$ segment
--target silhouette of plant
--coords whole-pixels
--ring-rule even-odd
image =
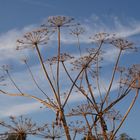
[[[71,33],[70,34],[74,36],[76,36],[77,40],[77,46],[79,50],[81,56],[82,54],[80,44],[80,40],[79,36],[85,32],[84,28],[82,28],[82,27],[78,25],[79,26],[74,27],[76,28],[71,29]]]
[[[44,130],[39,134],[48,139],[60,139],[65,135],[66,140],[72,140],[71,133],[73,133],[73,140],[75,139],[78,134],[85,135],[85,139],[100,140],[100,139],[109,140],[114,140],[117,134],[127,117],[137,99],[140,87],[140,64],[134,64],[128,68],[124,66],[120,66],[122,55],[127,51],[137,50],[133,43],[123,38],[118,38],[117,35],[103,32],[97,33],[90,38],[93,47],[86,45],[86,49],[80,46],[80,35],[85,32],[81,26],[75,22],[73,18],[65,16],[51,16],[46,23],[36,30],[34,30],[25,34],[22,39],[17,40],[17,50],[29,48],[33,48],[33,51],[36,51],[41,67],[47,82],[47,90],[44,90],[39,83],[32,70],[32,68],[29,64],[26,58],[22,60],[26,66],[32,80],[39,91],[44,96],[34,95],[30,93],[25,93],[19,86],[10,72],[8,65],[2,66],[2,68],[13,85],[19,93],[11,93],[4,90],[0,90],[1,93],[12,96],[18,96],[32,98],[38,101],[48,108],[55,112],[55,122],[51,126],[47,125],[46,130],[42,128],[35,131]],[[80,55],[74,54],[74,58],[69,52],[64,53],[62,50],[61,37],[61,28],[65,29],[70,27],[71,34],[77,39],[77,44]],[[43,49],[51,39],[51,35],[55,34],[57,32],[57,41],[56,56],[50,57],[46,53],[42,54],[41,45]],[[107,67],[102,63],[106,61],[104,58],[106,51],[109,48],[116,50],[116,58],[112,61],[113,65],[106,70],[109,74],[106,79],[103,76]],[[126,112],[122,112],[118,109],[118,105],[129,96],[131,92],[135,93],[129,106]],[[76,97],[76,95],[82,97],[83,101],[79,102],[79,105],[75,107],[71,104],[67,104],[73,96]],[[22,119],[18,122],[13,118],[11,118],[16,127],[20,123],[26,121]],[[22,128],[26,137],[27,134],[37,134],[31,130],[26,132],[26,128]],[[73,116],[75,121],[80,117],[80,121],[69,123],[69,121]],[[0,124],[6,127],[10,127],[15,129],[14,127],[5,123]],[[64,132],[60,132],[62,126]],[[67,87],[64,93],[64,86]],[[83,127],[81,122],[83,122],[85,126]],[[18,133],[13,130],[12,133]],[[65,94],[65,98],[61,98]],[[44,84],[46,84],[44,79]]]
[[[77,121],[71,121],[69,124],[70,131],[74,132],[73,133],[73,140],[75,140],[78,133],[79,134],[84,133],[85,135],[86,131],[86,128],[84,123],[82,122],[84,121],[80,121],[76,120]]]
[[[38,135],[36,134],[42,131],[44,131],[44,129],[45,129],[47,125],[45,124],[42,126],[37,126],[37,124],[33,122],[32,121],[30,118],[26,118],[22,116],[18,117],[18,118],[11,116],[10,118],[10,122],[12,123],[7,123],[3,121],[0,122],[0,125],[8,130],[7,131],[7,132],[3,134],[6,137],[8,137],[4,140],[26,140],[27,136],[30,135]]]
[[[64,133],[61,125],[56,125],[56,124],[54,121],[50,126],[49,124],[45,127],[44,131],[40,132],[38,135],[46,139],[54,140],[58,139],[56,140],[61,139],[62,139],[63,136],[64,138]]]

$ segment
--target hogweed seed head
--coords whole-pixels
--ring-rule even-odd
[[[127,73],[125,73],[125,76],[122,80],[121,78],[121,83],[125,85],[127,85],[134,89],[140,89],[140,64],[136,64],[134,65],[130,68],[127,69]]]
[[[93,113],[94,115],[93,111],[94,113],[94,110],[91,105],[87,104],[82,104],[80,105],[79,105],[76,107],[72,109],[71,110],[67,116],[79,116],[88,115]],[[92,107],[92,112],[91,110]]]
[[[119,113],[121,112],[114,109],[112,109],[108,111],[105,115],[107,115],[108,118],[112,120],[114,120],[121,121],[122,117],[123,116]]]
[[[25,118],[22,116],[21,116],[17,118],[14,116],[10,116],[10,118],[11,124],[7,124],[6,122],[1,122],[0,125],[8,129],[8,135],[10,132],[10,134],[18,136],[22,134],[22,135],[26,135],[25,136],[29,134],[34,135],[38,133],[39,132],[43,131],[44,129],[45,127],[46,129],[46,124],[42,126],[37,126],[37,124],[33,122],[32,121],[30,118]]]
[[[85,32],[84,28],[80,26],[76,26],[75,28],[71,29],[71,30],[70,34],[76,36],[78,36],[84,33]]]
[[[136,47],[134,47],[134,43],[130,42],[127,40],[120,38],[116,38],[118,39],[114,39],[110,41],[110,45],[111,44],[116,47],[120,49],[121,50],[136,50]]]
[[[84,56],[83,56],[79,58],[72,62],[71,63],[73,66],[73,71],[74,69],[78,70],[84,68],[84,69],[92,67],[90,66],[96,63],[95,59],[97,58],[94,59],[92,60],[92,55],[86,55]],[[89,62],[91,59],[92,61],[90,63]]]
[[[11,69],[12,69],[10,65],[5,64],[5,65],[2,66],[2,70],[6,72],[7,72]]]
[[[46,125],[48,126],[44,129],[45,130],[38,134],[41,136],[45,138],[46,139],[59,139],[63,137],[64,133],[61,126],[60,125],[56,125],[56,123],[52,122],[52,124],[48,125]]]
[[[94,43],[100,43],[98,44],[102,43],[105,43],[111,40],[113,40],[111,39],[115,37],[115,34],[111,34],[103,32],[99,32],[101,33],[98,33],[91,37],[90,38],[93,42]]]
[[[68,61],[74,58],[75,57],[73,57],[66,53],[61,53],[60,56],[59,61],[62,62]],[[49,63],[51,65],[56,64],[58,61],[58,57],[56,56],[53,57],[46,60],[46,63]]]
[[[48,22],[51,27],[63,27],[61,26],[65,27],[68,27],[74,25],[72,23],[74,20],[74,18],[66,16],[51,16],[49,17],[48,18]]]
[[[23,37],[23,39],[21,39],[17,40],[17,47],[16,49],[18,50],[26,48],[33,48],[37,45],[42,45],[47,44],[49,39],[50,33],[51,32],[47,29],[42,28],[37,30],[36,30],[26,33]]]
[[[69,124],[69,128],[70,130],[78,133],[82,133],[86,131],[87,128],[86,127],[84,123],[82,122],[84,121],[75,120],[77,121],[71,121]]]
[[[43,24],[42,27],[53,27],[55,29],[59,27],[59,28],[62,27],[69,27],[79,25],[79,24],[74,22],[74,18],[67,16],[63,16],[57,15],[59,16],[49,16],[47,22],[47,24]]]
[[[136,64],[132,66],[129,70],[129,74],[131,75],[132,79],[133,81],[134,79],[134,83],[132,85],[133,88],[137,88],[140,89],[140,64]]]

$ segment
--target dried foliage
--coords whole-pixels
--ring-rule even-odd
[[[115,140],[117,133],[121,128],[129,113],[134,105],[139,93],[140,85],[140,64],[134,64],[128,68],[124,65],[122,68],[120,65],[121,57],[124,53],[125,50],[134,51],[132,50],[137,50],[133,43],[123,38],[118,38],[117,35],[103,32],[98,33],[90,37],[92,47],[87,44],[85,48],[81,46],[80,37],[85,32],[84,28],[74,21],[74,18],[63,16],[51,16],[44,25],[38,29],[25,34],[22,39],[17,40],[17,50],[28,48],[34,48],[35,51],[44,75],[44,79],[43,83],[46,84],[48,89],[42,89],[34,74],[34,73],[26,58],[22,60],[24,62],[32,80],[42,96],[31,95],[34,93],[24,93],[10,72],[8,64],[1,67],[2,68],[13,85],[17,90],[18,93],[11,93],[0,89],[1,93],[6,95],[26,97],[34,99],[38,101],[51,110],[53,110],[55,114],[52,120],[54,122],[50,125],[44,125],[40,127],[36,126],[31,120],[21,117],[17,120],[13,117],[11,117],[13,126],[1,121],[1,125],[9,129],[8,133],[27,136],[29,134],[35,135],[37,134],[47,139],[61,139],[63,138],[69,140],[73,139],[74,140],[80,135],[85,136],[85,140],[100,140],[101,138],[105,140]],[[62,52],[63,46],[61,43],[61,35],[62,31],[60,29],[63,27],[70,27],[71,35],[77,38],[76,42],[80,56],[76,54],[77,51],[71,55],[67,49],[66,53]],[[50,35],[54,34],[57,33],[57,40],[56,55],[52,55],[55,57],[49,57],[48,52],[42,54],[44,48],[51,39]],[[107,65],[102,65],[104,61],[104,55],[109,47],[112,49],[117,49],[115,60],[111,62],[113,66],[106,69]],[[123,100],[127,99],[126,96],[131,96],[132,100],[128,108],[124,111],[119,110],[119,106]],[[74,105],[70,104],[71,98],[82,98],[77,105],[77,102]],[[66,86],[65,98],[62,98],[65,86]],[[102,77],[107,70],[107,78]],[[40,52],[40,46],[42,46],[42,50]],[[0,79],[4,80],[3,75]],[[67,77],[67,81],[63,78]],[[75,57],[71,56],[75,54]]]
[[[55,125],[57,124],[53,122],[51,125],[47,125],[45,129],[43,129],[45,130],[38,134],[38,135],[46,139],[55,140],[62,139],[64,136],[64,132],[61,125]]]
[[[42,29],[38,29],[31,32],[26,33],[23,38],[24,39],[21,39],[17,40],[17,50],[28,48],[35,48],[36,45],[43,45],[48,43],[50,32],[48,29],[44,29],[40,28]]]
[[[13,139],[22,140],[26,140],[26,137],[29,135],[36,135],[40,132],[45,130],[43,129],[45,129],[47,125],[45,124],[41,126],[37,126],[37,124],[33,122],[30,118],[26,118],[22,116],[18,117],[18,118],[11,116],[10,117],[10,123],[9,123],[2,121],[0,123],[1,126],[7,129],[7,133],[6,131],[3,135],[9,139],[13,137]]]

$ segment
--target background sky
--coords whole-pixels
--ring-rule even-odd
[[[83,37],[82,42],[83,44],[90,43],[86,40],[90,37],[89,36],[101,31],[116,33],[122,37],[126,37],[133,41],[137,47],[139,47],[140,41],[139,42],[140,34],[140,18],[139,14],[140,12],[139,7],[140,3],[139,0],[0,0],[0,65],[7,64],[13,66],[12,72],[13,76],[18,83],[21,84],[25,91],[30,92],[35,92],[35,88],[30,86],[30,81],[27,80],[28,76],[24,67],[18,59],[22,56],[15,51],[16,44],[16,40],[24,33],[44,23],[48,16],[62,15],[74,17],[78,21],[84,25],[87,30],[88,34]],[[52,115],[51,112],[46,109],[45,111],[40,109],[40,104],[35,102],[28,99],[7,97],[8,96],[0,95],[0,119],[6,119],[10,115],[19,115],[24,114],[31,117],[35,120],[42,122],[47,118]],[[120,131],[128,133],[131,136],[138,139],[140,138],[140,132],[139,134],[140,124],[139,120],[140,116],[140,112],[139,103],[140,99],[138,99],[135,105],[126,122]],[[139,51],[137,54],[128,54],[124,56],[124,61],[122,61],[122,64],[140,63]],[[39,66],[35,65],[36,61],[30,51],[26,51],[27,55],[31,60],[31,64],[35,74],[40,82],[44,76],[38,76]],[[111,50],[105,57],[109,65],[114,59],[115,51]],[[62,40],[65,45],[71,46],[71,42],[74,41],[72,37],[68,38],[62,34]],[[48,54],[49,56],[55,52],[55,48],[52,48]],[[75,98],[71,101],[75,102],[79,100]],[[9,84],[8,86],[8,90],[11,89]],[[50,46],[53,44],[49,44]]]

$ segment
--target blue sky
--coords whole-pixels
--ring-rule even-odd
[[[82,39],[82,45],[89,43],[88,38],[95,33],[102,31],[108,32],[115,33],[122,37],[126,37],[133,41],[137,47],[139,47],[140,41],[139,42],[140,32],[140,24],[139,7],[140,3],[139,0],[11,0],[0,0],[0,65],[6,64],[13,65],[13,69],[12,71],[13,77],[17,77],[15,79],[22,87],[25,91],[29,92],[33,92],[36,90],[35,87],[29,87],[31,81],[27,81],[28,76],[24,66],[19,62],[19,58],[23,55],[18,53],[15,50],[16,44],[16,40],[22,36],[22,34],[44,23],[48,16],[59,15],[64,15],[74,17],[76,21],[78,21],[83,24],[87,31],[87,33]],[[47,110],[39,110],[40,104],[35,102],[28,99],[18,98],[14,98],[0,95],[0,118],[4,119],[11,115],[17,115],[24,114],[28,115],[32,117],[36,120],[40,120],[40,116],[44,116],[43,121],[48,116],[47,114],[51,112]],[[140,99],[138,99],[124,126],[121,130],[122,132],[126,132],[133,137],[138,139],[140,137],[139,130],[139,120],[140,116],[139,109],[139,103]],[[135,54],[128,54],[124,56],[124,61],[121,63],[129,65],[133,63],[140,63],[139,52]],[[38,76],[39,67],[35,64],[34,60],[35,54],[32,54],[32,50],[24,51],[31,60],[32,69],[33,69],[36,76]],[[62,40],[65,46],[71,47],[71,42],[74,41],[72,37],[68,37],[62,34]],[[108,64],[114,61],[115,51],[112,50],[110,54],[109,51],[106,57],[105,55]],[[48,49],[52,52],[47,54],[50,55],[54,53],[55,49],[50,42]],[[41,83],[43,75],[37,78]],[[75,99],[74,101],[72,98],[72,103],[78,101]],[[7,89],[9,90],[11,89],[10,84]],[[109,57],[113,59],[108,60]],[[71,49],[72,53],[74,51]],[[24,82],[25,84],[21,84]]]

